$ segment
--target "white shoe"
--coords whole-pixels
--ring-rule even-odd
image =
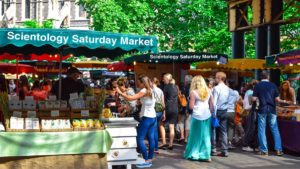
[[[245,151],[249,152],[253,152],[253,149],[251,147],[247,146],[248,147],[242,147],[242,150]]]

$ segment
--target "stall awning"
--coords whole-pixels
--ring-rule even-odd
[[[36,53],[37,54],[50,53],[71,54],[75,56],[79,56],[83,55],[89,57],[93,56],[102,57],[115,57],[126,53],[135,51],[144,52],[158,52],[157,43],[157,38],[154,36],[144,36],[128,34],[109,33],[105,32],[80,30],[58,29],[38,29],[16,28],[8,28],[6,29],[0,29],[0,54],[4,53],[15,54],[19,53],[24,54]]]
[[[29,65],[22,64],[18,64],[4,63],[0,63],[0,73],[8,73],[12,74],[23,73],[36,73],[36,71],[34,67]]]
[[[79,68],[105,68],[113,62],[105,62],[96,60],[92,60],[90,61],[81,61],[72,63],[72,66]]]
[[[266,67],[265,60],[261,59],[229,59],[228,63],[223,65],[222,64],[218,64],[215,62],[207,62],[199,63],[196,68],[199,69],[210,69],[229,70],[257,70],[268,69],[268,67]]]
[[[160,52],[162,53],[154,54],[150,54],[134,55],[123,60],[127,64],[132,64],[135,62],[139,62],[139,63],[143,62],[148,63],[174,63],[172,62],[179,63],[190,63],[194,62],[213,61],[218,61],[223,64],[227,63],[227,60],[228,56],[224,54],[205,53],[187,52]]]
[[[266,62],[268,66],[283,65],[296,64],[300,63],[300,49],[295,49],[297,50],[293,50],[286,52],[275,55],[269,56],[266,57]]]

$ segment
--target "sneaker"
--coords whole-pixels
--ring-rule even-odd
[[[268,152],[264,152],[260,151],[258,154],[262,156],[268,156]]]
[[[236,147],[234,145],[230,144],[228,145],[228,149],[235,149]]]
[[[254,150],[255,152],[259,152],[260,151],[259,148],[255,148]]]
[[[242,150],[245,151],[249,152],[253,152],[253,149],[251,147],[247,146],[248,147],[242,147]]]
[[[136,167],[139,168],[148,168],[152,166],[152,163],[150,162],[143,162],[145,163],[137,164],[136,163]]]
[[[284,153],[281,151],[277,150],[276,153],[277,156],[283,156]]]

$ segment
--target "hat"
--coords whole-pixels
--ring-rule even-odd
[[[82,74],[78,69],[74,67],[70,67],[67,71],[67,74],[71,74],[75,73]]]

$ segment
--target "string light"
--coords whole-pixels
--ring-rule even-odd
[[[216,64],[219,65],[220,63],[218,60]]]
[[[289,66],[293,66],[292,62],[291,64],[290,62]]]
[[[136,65],[136,61],[135,62],[134,60],[133,65]]]

